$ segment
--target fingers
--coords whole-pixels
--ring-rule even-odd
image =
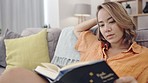
[[[116,80],[115,83],[138,83],[135,78],[130,76],[125,76],[127,77],[122,77]]]

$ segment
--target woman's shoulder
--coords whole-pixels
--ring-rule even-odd
[[[134,42],[131,46],[131,48],[132,48],[134,52],[138,53],[142,54],[140,53],[144,54],[148,54],[148,48],[147,47],[137,43],[138,42]]]
[[[85,31],[81,32],[79,38],[81,38],[85,40],[98,40],[97,36],[91,31],[89,30],[87,31]]]
[[[140,54],[144,56],[146,58],[148,58],[148,48],[146,46],[140,45],[141,46],[141,50]],[[148,60],[147,59],[147,61],[148,61]]]

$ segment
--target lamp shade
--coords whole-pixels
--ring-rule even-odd
[[[88,4],[77,4],[75,5],[74,14],[76,16],[90,16],[91,14],[91,6]]]

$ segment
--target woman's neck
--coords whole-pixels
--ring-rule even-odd
[[[124,51],[129,50],[127,49],[131,46],[127,44],[123,44],[119,43],[117,44],[111,44],[111,46],[106,52],[106,53],[108,57],[109,58],[118,54]]]
[[[111,49],[128,49],[130,45],[127,44],[123,44],[119,43],[117,44],[111,44]]]

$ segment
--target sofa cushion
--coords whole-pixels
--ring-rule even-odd
[[[66,66],[65,65],[79,61],[79,52],[75,50],[75,44],[77,40],[77,39],[74,34],[73,31],[74,27],[73,26],[71,27],[67,27],[63,29],[62,30],[61,34],[58,41],[54,56],[51,62],[52,63],[62,67],[62,66]]]
[[[146,28],[144,29],[140,29],[136,31],[137,35],[136,40],[137,43],[143,46],[148,47],[148,29]]]
[[[5,61],[6,55],[6,51],[4,43],[4,39],[10,39],[17,38],[21,37],[20,34],[13,32],[8,29],[5,29],[4,34],[2,34],[2,37],[0,39],[0,66],[5,67],[6,67],[6,59]]]
[[[55,51],[58,41],[61,31],[61,29],[53,28],[51,28],[47,30],[48,34],[48,44],[50,56],[51,61],[52,60],[54,55]]]
[[[49,28],[47,29],[48,35],[47,34],[48,46],[48,51],[50,56],[49,56],[52,61],[52,57],[53,58],[56,46],[61,32],[61,29],[57,28]],[[27,28],[23,30],[21,34],[21,36],[27,36],[35,34],[42,30],[44,28]]]
[[[18,67],[23,67],[31,70],[35,68],[38,65],[40,65],[40,63],[45,62],[50,62],[49,60],[48,49],[46,35],[47,35],[47,31],[48,30],[44,29],[42,31],[36,34],[29,36],[20,38],[12,39],[5,39],[4,42],[5,40],[6,52],[6,61],[7,63],[6,70],[11,68]]]

